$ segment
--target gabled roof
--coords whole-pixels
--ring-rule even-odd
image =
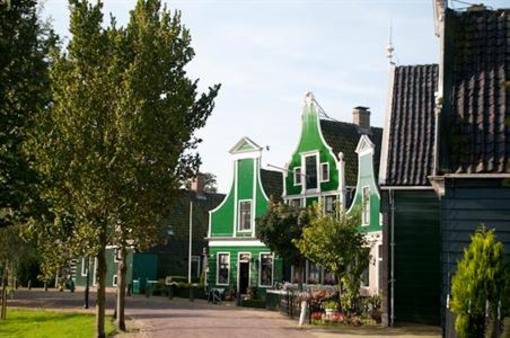
[[[339,153],[343,151],[345,164],[345,178],[347,186],[356,186],[358,171],[358,156],[355,152],[356,148],[361,137],[365,133],[375,145],[374,164],[374,170],[377,178],[379,170],[380,151],[382,135],[382,129],[377,127],[372,127],[368,130],[359,128],[356,124],[344,122],[321,119],[320,124],[322,133],[326,142],[332,149],[337,159]]]
[[[427,176],[432,175],[434,150],[434,129],[435,121],[434,116],[435,98],[434,94],[437,90],[438,82],[438,65],[399,66],[394,69],[393,86],[390,90],[391,101],[385,134],[386,149],[381,162],[387,166],[381,171],[380,184],[390,186],[423,186],[430,185]]]
[[[509,163],[510,155],[510,127],[507,120],[510,116],[510,86],[503,83],[510,81],[510,9],[498,10],[489,10],[479,9],[460,12],[448,10],[446,14],[445,79],[445,104],[440,129],[440,169],[445,173],[510,173]]]
[[[280,199],[283,193],[283,177],[282,173],[275,171],[264,169],[260,169],[260,177],[263,189],[269,199],[272,197],[276,199]]]
[[[239,140],[229,152],[230,154],[258,151],[262,150],[262,147],[261,147],[248,137],[244,137],[240,140]]]

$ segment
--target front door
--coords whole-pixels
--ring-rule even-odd
[[[239,272],[239,291],[242,295],[247,293],[247,289],[249,285],[249,262],[242,262],[240,263]]]

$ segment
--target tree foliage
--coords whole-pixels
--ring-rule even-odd
[[[489,303],[491,313],[495,315],[500,299],[505,304],[507,300],[503,293],[504,289],[505,279],[503,260],[503,246],[501,242],[496,241],[494,231],[480,226],[471,237],[471,242],[464,252],[464,258],[457,263],[457,271],[452,280],[452,294],[451,309],[456,314],[455,329],[460,338],[468,338],[483,337],[486,329],[486,307]]]
[[[72,35],[67,48],[54,50],[50,74],[53,99],[51,109],[39,116],[38,130],[33,135],[30,148],[35,157],[35,167],[44,179],[42,194],[50,203],[55,217],[48,222],[34,222],[30,231],[38,236],[47,252],[47,263],[60,263],[57,258],[66,259],[71,255],[97,256],[98,262],[98,336],[104,336],[104,292],[106,271],[105,252],[106,245],[117,245],[124,253],[128,245],[144,250],[162,240],[163,221],[176,190],[184,180],[195,172],[200,162],[195,150],[200,140],[194,136],[195,129],[203,127],[213,108],[219,85],[213,87],[205,94],[197,93],[197,80],[189,79],[184,68],[194,56],[189,32],[181,22],[180,12],[171,13],[156,0],[139,0],[131,13],[127,27],[117,27],[114,18],[105,28],[103,24],[102,2],[91,4],[85,0],[70,0],[70,30]]]
[[[322,266],[327,270],[335,274],[339,283],[339,290],[348,296],[344,300],[342,305],[347,308],[349,303],[358,296],[361,279],[363,271],[368,268],[370,258],[369,249],[369,244],[365,238],[365,234],[359,231],[358,226],[360,224],[359,213],[347,214],[344,212],[337,212],[338,216],[320,212],[320,206],[315,205],[311,207],[313,216],[308,224],[303,230],[301,238],[292,240],[299,249],[302,254],[308,259]]]
[[[304,263],[304,257],[296,246],[293,241],[301,238],[303,228],[308,222],[308,215],[306,211],[301,209],[290,206],[286,204],[274,201],[270,201],[268,211],[256,220],[256,227],[257,237],[274,253],[292,264],[298,265]]]

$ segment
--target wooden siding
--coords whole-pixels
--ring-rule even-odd
[[[470,241],[470,237],[478,225],[483,224],[488,227],[496,230],[496,239],[503,242],[506,256],[510,259],[510,187],[504,185],[504,181],[497,179],[447,179],[445,183],[445,195],[442,199],[441,204],[442,211],[441,216],[441,251],[442,273],[442,303],[444,309],[447,295],[450,291],[450,281],[456,270],[457,261],[463,258],[463,251]],[[453,316],[447,315],[445,319],[445,328],[453,327]],[[453,330],[447,330],[446,337],[454,337]]]
[[[395,275],[394,298],[394,314],[396,323],[408,322],[434,324],[440,324],[440,271],[439,200],[433,191],[394,191],[394,227],[395,247],[394,268]]]

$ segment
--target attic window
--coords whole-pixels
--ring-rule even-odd
[[[302,185],[302,180],[301,167],[297,167],[295,168],[294,169],[294,185],[297,186]]]
[[[309,190],[313,189],[317,189],[318,184],[317,169],[318,171],[317,162],[317,155],[310,155],[305,157],[305,165],[306,185],[306,189]]]
[[[251,230],[252,210],[252,204],[251,200],[246,200],[242,201],[239,201],[239,231],[249,231]]]
[[[325,182],[329,181],[329,163],[325,162],[327,163],[321,163],[321,182]]]

